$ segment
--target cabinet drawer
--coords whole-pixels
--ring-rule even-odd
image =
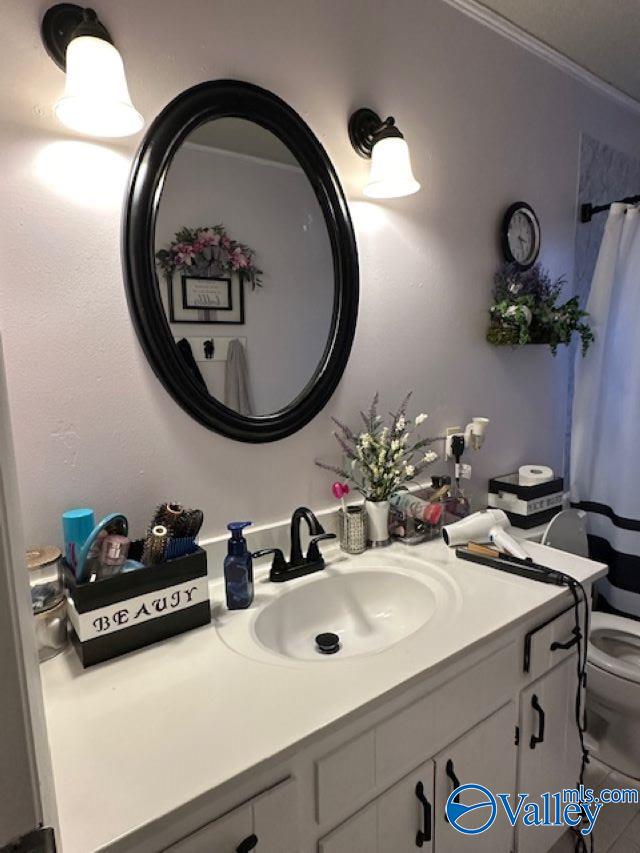
[[[577,646],[574,633],[575,623],[575,611],[573,605],[571,607],[533,629],[525,635],[524,643],[522,669],[531,679],[536,679],[572,654],[576,654]],[[566,648],[569,643],[574,644]]]
[[[378,785],[385,785],[412,769],[419,762],[433,755],[510,699],[517,684],[519,663],[516,644],[512,643],[453,679],[406,709],[378,726],[376,730],[376,777]]]
[[[375,788],[375,732],[371,730],[343,745],[316,763],[316,815],[318,823],[322,824],[348,812],[351,805],[360,801],[367,793]]]
[[[294,779],[288,779],[257,796],[166,849],[164,853],[233,853],[242,848],[242,843],[252,835],[257,837],[256,849],[263,853],[298,853],[299,848],[298,821],[297,785]]]
[[[375,853],[377,849],[377,806],[373,804],[360,812],[319,842],[319,853]]]
[[[165,853],[207,853],[214,850],[220,853],[234,853],[243,840],[252,834],[252,821],[251,806],[246,804],[205,826],[191,835],[166,849]]]
[[[258,844],[256,850],[260,853],[299,853],[299,830],[298,787],[295,779],[288,779],[251,801],[253,816],[253,830],[258,838]]]

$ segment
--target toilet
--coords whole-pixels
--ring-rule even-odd
[[[606,613],[594,612],[592,616],[588,655],[587,678],[587,735],[589,750],[603,763],[633,778],[640,779],[640,621]]]
[[[640,780],[640,621],[602,612],[593,612],[591,616],[587,671],[587,745],[593,756],[615,770]],[[588,552],[584,513],[574,510],[567,510],[558,514],[550,523],[542,538],[542,543],[559,549],[585,556]]]

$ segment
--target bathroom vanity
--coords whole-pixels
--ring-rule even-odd
[[[249,611],[224,611],[221,584],[212,583],[213,624],[83,672],[72,651],[43,665],[46,711],[65,853],[99,850],[186,853],[223,853],[256,849],[262,853],[385,853],[416,849],[450,853],[472,847],[476,853],[539,853],[551,846],[563,830],[513,831],[502,819],[480,836],[465,837],[450,827],[443,812],[446,799],[457,783],[478,782],[496,793],[526,791],[533,796],[576,784],[580,750],[573,716],[576,687],[576,646],[564,649],[574,626],[573,598],[567,589],[525,580],[461,561],[439,541],[408,549],[399,545],[353,557],[326,548],[327,567],[323,572],[284,584],[271,583],[258,572],[255,603]],[[587,586],[607,572],[605,566],[529,542],[533,558],[571,574]],[[322,614],[342,627],[343,651],[331,656],[317,655],[312,646]]]

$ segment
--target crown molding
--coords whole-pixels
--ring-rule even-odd
[[[482,5],[476,0],[444,0],[444,2],[476,20],[588,86],[628,109],[640,114],[640,102],[572,60],[554,48],[539,40],[492,10]]]

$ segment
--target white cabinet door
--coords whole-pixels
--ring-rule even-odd
[[[515,794],[517,748],[515,742],[516,720],[515,704],[511,702],[475,727],[436,757],[435,788],[436,813],[435,832],[437,853],[459,853],[468,849],[472,853],[511,853],[514,843],[514,832],[498,802],[495,822],[482,833],[474,835],[462,834],[449,824],[445,814],[445,804],[450,794],[458,785],[473,784],[484,786],[495,795],[502,793]],[[458,821],[464,828],[479,828],[491,815],[491,806],[486,806],[468,813]],[[469,791],[462,794],[459,801],[464,805],[473,805],[486,801],[481,792]]]
[[[434,788],[434,763],[429,761],[407,776],[379,798],[377,802],[378,818],[378,853],[415,853],[417,847],[429,853],[433,850]]]
[[[427,853],[433,851],[433,788],[434,766],[430,760],[403,779],[319,842],[319,853],[414,853],[418,847]]]
[[[573,787],[577,784],[580,766],[580,752],[578,734],[575,722],[575,700],[577,687],[576,658],[575,654],[532,684],[521,694],[518,790],[529,794],[532,799],[539,802],[541,794]],[[520,821],[517,828],[518,848],[519,853],[537,853],[549,849],[565,830],[565,827],[524,827]]]
[[[244,804],[168,848],[166,853],[247,853],[251,850],[261,853],[298,853],[298,817],[297,786],[294,779],[289,779]]]

